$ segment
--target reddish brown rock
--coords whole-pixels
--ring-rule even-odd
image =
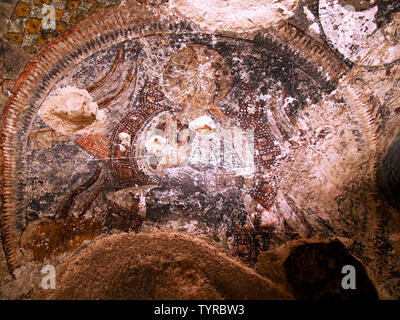
[[[360,261],[350,254],[345,245],[349,245],[348,241],[343,242],[337,239],[329,240],[298,240],[287,243],[276,250],[271,250],[260,254],[257,269],[262,276],[267,277],[275,283],[280,283],[284,284],[286,290],[293,293],[294,297],[301,300],[338,300],[361,299],[377,299],[378,295],[373,282],[370,280],[365,268]],[[356,273],[356,289],[343,289],[342,284],[342,280],[348,273],[342,273],[342,268],[348,265],[354,266]]]
[[[211,246],[206,242],[181,233],[160,232],[156,234],[124,234],[114,235],[97,241],[91,244],[66,263],[57,267],[57,288],[50,293],[46,291],[37,292],[32,296],[36,299],[290,299],[290,295],[278,285],[259,275],[253,270],[235,260],[224,252]]]

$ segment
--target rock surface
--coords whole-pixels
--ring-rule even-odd
[[[366,271],[363,265],[347,251],[345,244],[347,239],[319,240],[315,239],[305,240],[301,239],[287,243],[276,250],[271,250],[260,254],[257,266],[257,271],[262,275],[269,278],[275,283],[285,283],[285,289],[292,293],[296,299],[305,300],[336,300],[359,299],[378,299],[377,292]],[[356,286],[357,290],[344,290],[342,286],[342,279],[348,273],[342,274],[342,268],[347,265],[355,266],[356,274]]]
[[[50,95],[44,102],[39,112],[41,119],[47,123],[50,127],[56,131],[66,135],[75,134],[84,134],[100,132],[105,129],[105,112],[99,109],[97,103],[93,101],[93,98],[87,90],[73,87],[65,87],[63,88],[58,88],[53,95]]]
[[[232,1],[212,0],[200,1],[174,0],[170,2],[170,8],[175,9],[182,14],[192,20],[203,29],[212,32],[221,30],[239,32],[250,32],[258,29],[267,27],[283,19],[286,19],[293,15],[292,11],[302,0],[285,0],[281,1],[273,0],[256,0],[246,1],[236,0]]]
[[[363,265],[348,252],[344,244],[337,239],[324,241],[311,239],[312,240],[299,240],[288,243],[274,251],[268,251],[260,255],[257,269],[260,274],[271,279],[275,282],[281,283],[285,283],[288,290],[293,293],[296,299],[305,300],[336,300],[359,299],[378,299],[377,291],[369,278]],[[342,273],[342,268],[349,265],[354,266],[356,273],[356,286],[357,290],[344,290],[342,286],[342,280],[348,272]]]
[[[282,287],[259,275],[253,270],[241,264],[222,251],[214,248],[206,242],[181,233],[161,232],[154,234],[120,234],[96,241],[67,262],[57,267],[57,289],[51,292],[42,290],[35,293],[31,298],[38,299],[194,299],[287,299],[291,297]]]

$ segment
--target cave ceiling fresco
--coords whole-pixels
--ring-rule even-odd
[[[298,238],[333,237],[351,238],[354,242],[349,250],[369,268],[391,294],[399,294],[398,282],[388,279],[392,262],[382,256],[382,250],[387,250],[388,218],[382,211],[385,204],[377,192],[376,170],[384,150],[379,142],[393,140],[397,132],[398,114],[394,97],[381,110],[369,95],[370,85],[359,74],[387,74],[389,68],[398,70],[398,20],[384,20],[379,13],[396,14],[396,4],[368,5],[361,1],[315,1],[297,17],[291,17],[287,10],[301,10],[300,1],[282,1],[283,10],[272,6],[270,21],[261,23],[255,14],[254,24],[244,32],[229,20],[212,24],[212,14],[197,22],[187,1],[171,1],[171,11],[167,1],[147,5],[133,1],[100,11],[80,22],[44,46],[28,63],[18,80],[2,118],[1,187],[2,242],[10,271],[31,262],[43,262],[74,250],[86,241],[118,232],[148,233],[172,229],[207,238],[252,268],[256,265],[259,253]],[[344,25],[334,27],[344,14],[357,21],[359,31],[354,37]],[[384,55],[370,43],[385,42]]]

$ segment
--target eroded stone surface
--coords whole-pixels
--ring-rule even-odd
[[[368,5],[364,6],[356,4],[355,7],[351,3],[344,5],[337,0],[330,1],[326,0],[319,1],[319,14],[322,26],[327,37],[339,52],[358,65],[375,66],[390,63],[400,58],[399,31],[399,14],[396,13],[391,16],[391,21],[379,28],[376,18],[379,9],[377,4],[376,6]],[[359,12],[356,8],[365,9]]]
[[[313,300],[326,300],[369,299],[374,300],[378,298],[377,292],[366,271],[362,264],[349,253],[343,243],[337,239],[322,241],[313,239],[309,240],[299,240],[290,242],[274,251],[268,251],[261,254],[257,266],[257,270],[260,274],[268,276],[276,282],[285,283],[285,287],[298,299]],[[357,290],[344,290],[342,286],[342,278],[343,280],[342,268],[348,265],[354,266],[357,277]]]
[[[58,267],[57,272],[57,289],[50,293],[43,290],[35,292],[32,298],[49,299],[224,299],[287,299],[291,296],[278,284],[274,284],[266,278],[262,277],[252,270],[240,264],[220,250],[215,249],[206,242],[183,234],[160,232],[156,234],[146,234],[136,235],[128,234],[116,235],[96,242],[80,253],[69,262]],[[211,262],[213,268],[209,267]]]
[[[84,89],[80,89],[73,87],[65,87],[63,88],[59,88],[45,100],[39,112],[41,119],[49,125],[53,129],[58,132],[66,135],[77,134],[89,134],[104,131],[106,121],[104,111],[99,110],[97,103],[93,102],[93,97]]]
[[[292,0],[278,1],[272,0],[264,1],[260,0],[242,1],[239,0],[231,1],[214,0],[200,1],[174,0],[170,2],[170,9],[176,9],[185,16],[191,19],[203,29],[211,32],[218,31],[251,32],[261,28],[267,27],[283,19],[287,19],[293,14],[292,10],[302,1],[298,0]]]

